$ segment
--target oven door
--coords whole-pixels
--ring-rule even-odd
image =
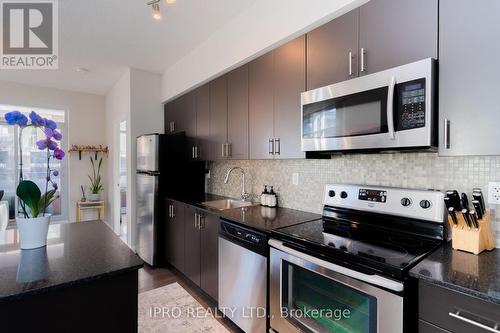
[[[330,151],[405,148],[427,148],[435,145],[436,132],[432,124],[435,120],[433,104],[434,92],[434,60],[429,58],[420,61],[305,92],[301,94],[302,122],[302,151]],[[415,113],[420,110],[404,110],[400,105],[401,94],[400,90],[401,86],[416,80],[424,82],[424,96],[422,96],[423,114],[417,115],[424,121],[415,126],[398,126],[400,121],[408,122],[407,117],[414,117],[409,121],[414,121]]]
[[[341,333],[403,333],[403,297],[372,285],[379,284],[399,291],[403,291],[403,285],[399,282],[375,275],[364,274],[308,255],[285,246],[279,241],[273,239],[268,243],[271,245],[270,256],[270,325],[273,331],[281,333],[296,332]]]

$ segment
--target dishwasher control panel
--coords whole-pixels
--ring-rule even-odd
[[[232,222],[224,220],[221,220],[220,226],[219,235],[223,237],[238,243],[241,245],[252,248],[254,250],[259,247],[262,250],[267,247],[267,242],[269,237],[266,233],[251,229],[251,228],[244,227]]]

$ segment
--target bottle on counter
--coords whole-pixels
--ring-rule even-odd
[[[265,186],[260,198],[260,204],[263,206],[267,206],[267,198],[269,194],[267,187],[267,185],[263,185]]]
[[[269,199],[268,206],[271,207],[277,207],[277,204],[278,200],[277,195],[274,191],[273,186],[270,186],[270,190],[268,195]]]

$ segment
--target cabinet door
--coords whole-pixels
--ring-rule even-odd
[[[300,95],[305,89],[305,35],[298,38],[280,47],[274,51],[275,62],[274,69],[274,122],[275,152],[275,158],[287,159],[298,158],[304,158],[305,156],[301,149],[301,110]]]
[[[362,55],[360,53],[360,75],[368,74],[431,57],[437,59],[438,17],[438,0],[372,0],[360,7],[359,36],[359,47],[365,49],[364,59],[365,71],[361,70]]]
[[[184,207],[185,205],[179,202],[171,200],[166,200],[165,210],[165,228],[164,226],[165,234],[165,257],[168,262],[182,272],[184,271],[184,248],[185,244],[184,241],[185,237],[184,228]]]
[[[228,114],[227,139],[229,146],[229,159],[248,159],[248,134],[249,130],[248,125],[248,65],[244,65],[227,74],[227,90]]]
[[[194,90],[185,95],[185,109],[181,118],[182,118],[181,124],[182,126],[181,130],[186,133],[187,141],[187,156],[189,160],[196,160],[195,149],[197,144],[196,121],[196,91]]]
[[[168,109],[169,116],[170,128],[169,133],[174,133],[181,132],[186,130],[188,118],[186,110],[187,100],[187,95],[182,95],[169,103],[170,105]]]
[[[269,140],[273,138],[274,88],[273,68],[274,66],[274,53],[270,52],[250,62],[249,67],[249,153],[250,159],[273,159],[274,157],[270,149]]]
[[[173,119],[173,103],[172,101],[164,104],[164,133],[167,134],[171,133],[172,131],[172,124],[171,126]]]
[[[201,288],[216,301],[218,298],[218,245],[219,223],[219,216],[204,212],[202,215],[201,242]]]
[[[184,223],[185,229],[185,264],[184,273],[191,281],[200,286],[200,231],[196,224],[196,217],[198,213],[197,209],[192,206],[186,205],[185,208],[185,219]]]
[[[352,77],[357,77],[358,73],[357,67],[358,61],[358,40],[359,18],[359,10],[356,9],[331,21],[307,34],[307,90],[315,89],[321,87],[346,80]]]
[[[196,89],[196,133],[198,152],[198,160],[209,160],[209,151],[210,147],[209,142],[210,126],[210,86],[208,83]]]
[[[500,47],[498,40],[500,25],[499,15],[500,11],[500,1],[494,0],[485,0],[477,2],[471,7],[470,1],[464,0],[440,0],[440,49],[439,72],[439,111],[440,123],[439,154],[448,156],[469,155],[500,155],[500,146],[498,142],[498,130],[500,122],[500,107],[497,96],[500,90],[499,71],[496,65]],[[449,119],[449,148],[445,147],[444,132],[444,122]]]
[[[223,146],[227,141],[227,78],[225,75],[210,82],[210,159],[212,160],[225,159],[225,153],[223,153]]]

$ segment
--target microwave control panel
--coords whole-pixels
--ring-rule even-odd
[[[425,126],[425,101],[425,78],[397,84],[398,109],[396,123],[396,129],[397,131],[417,128]]]

